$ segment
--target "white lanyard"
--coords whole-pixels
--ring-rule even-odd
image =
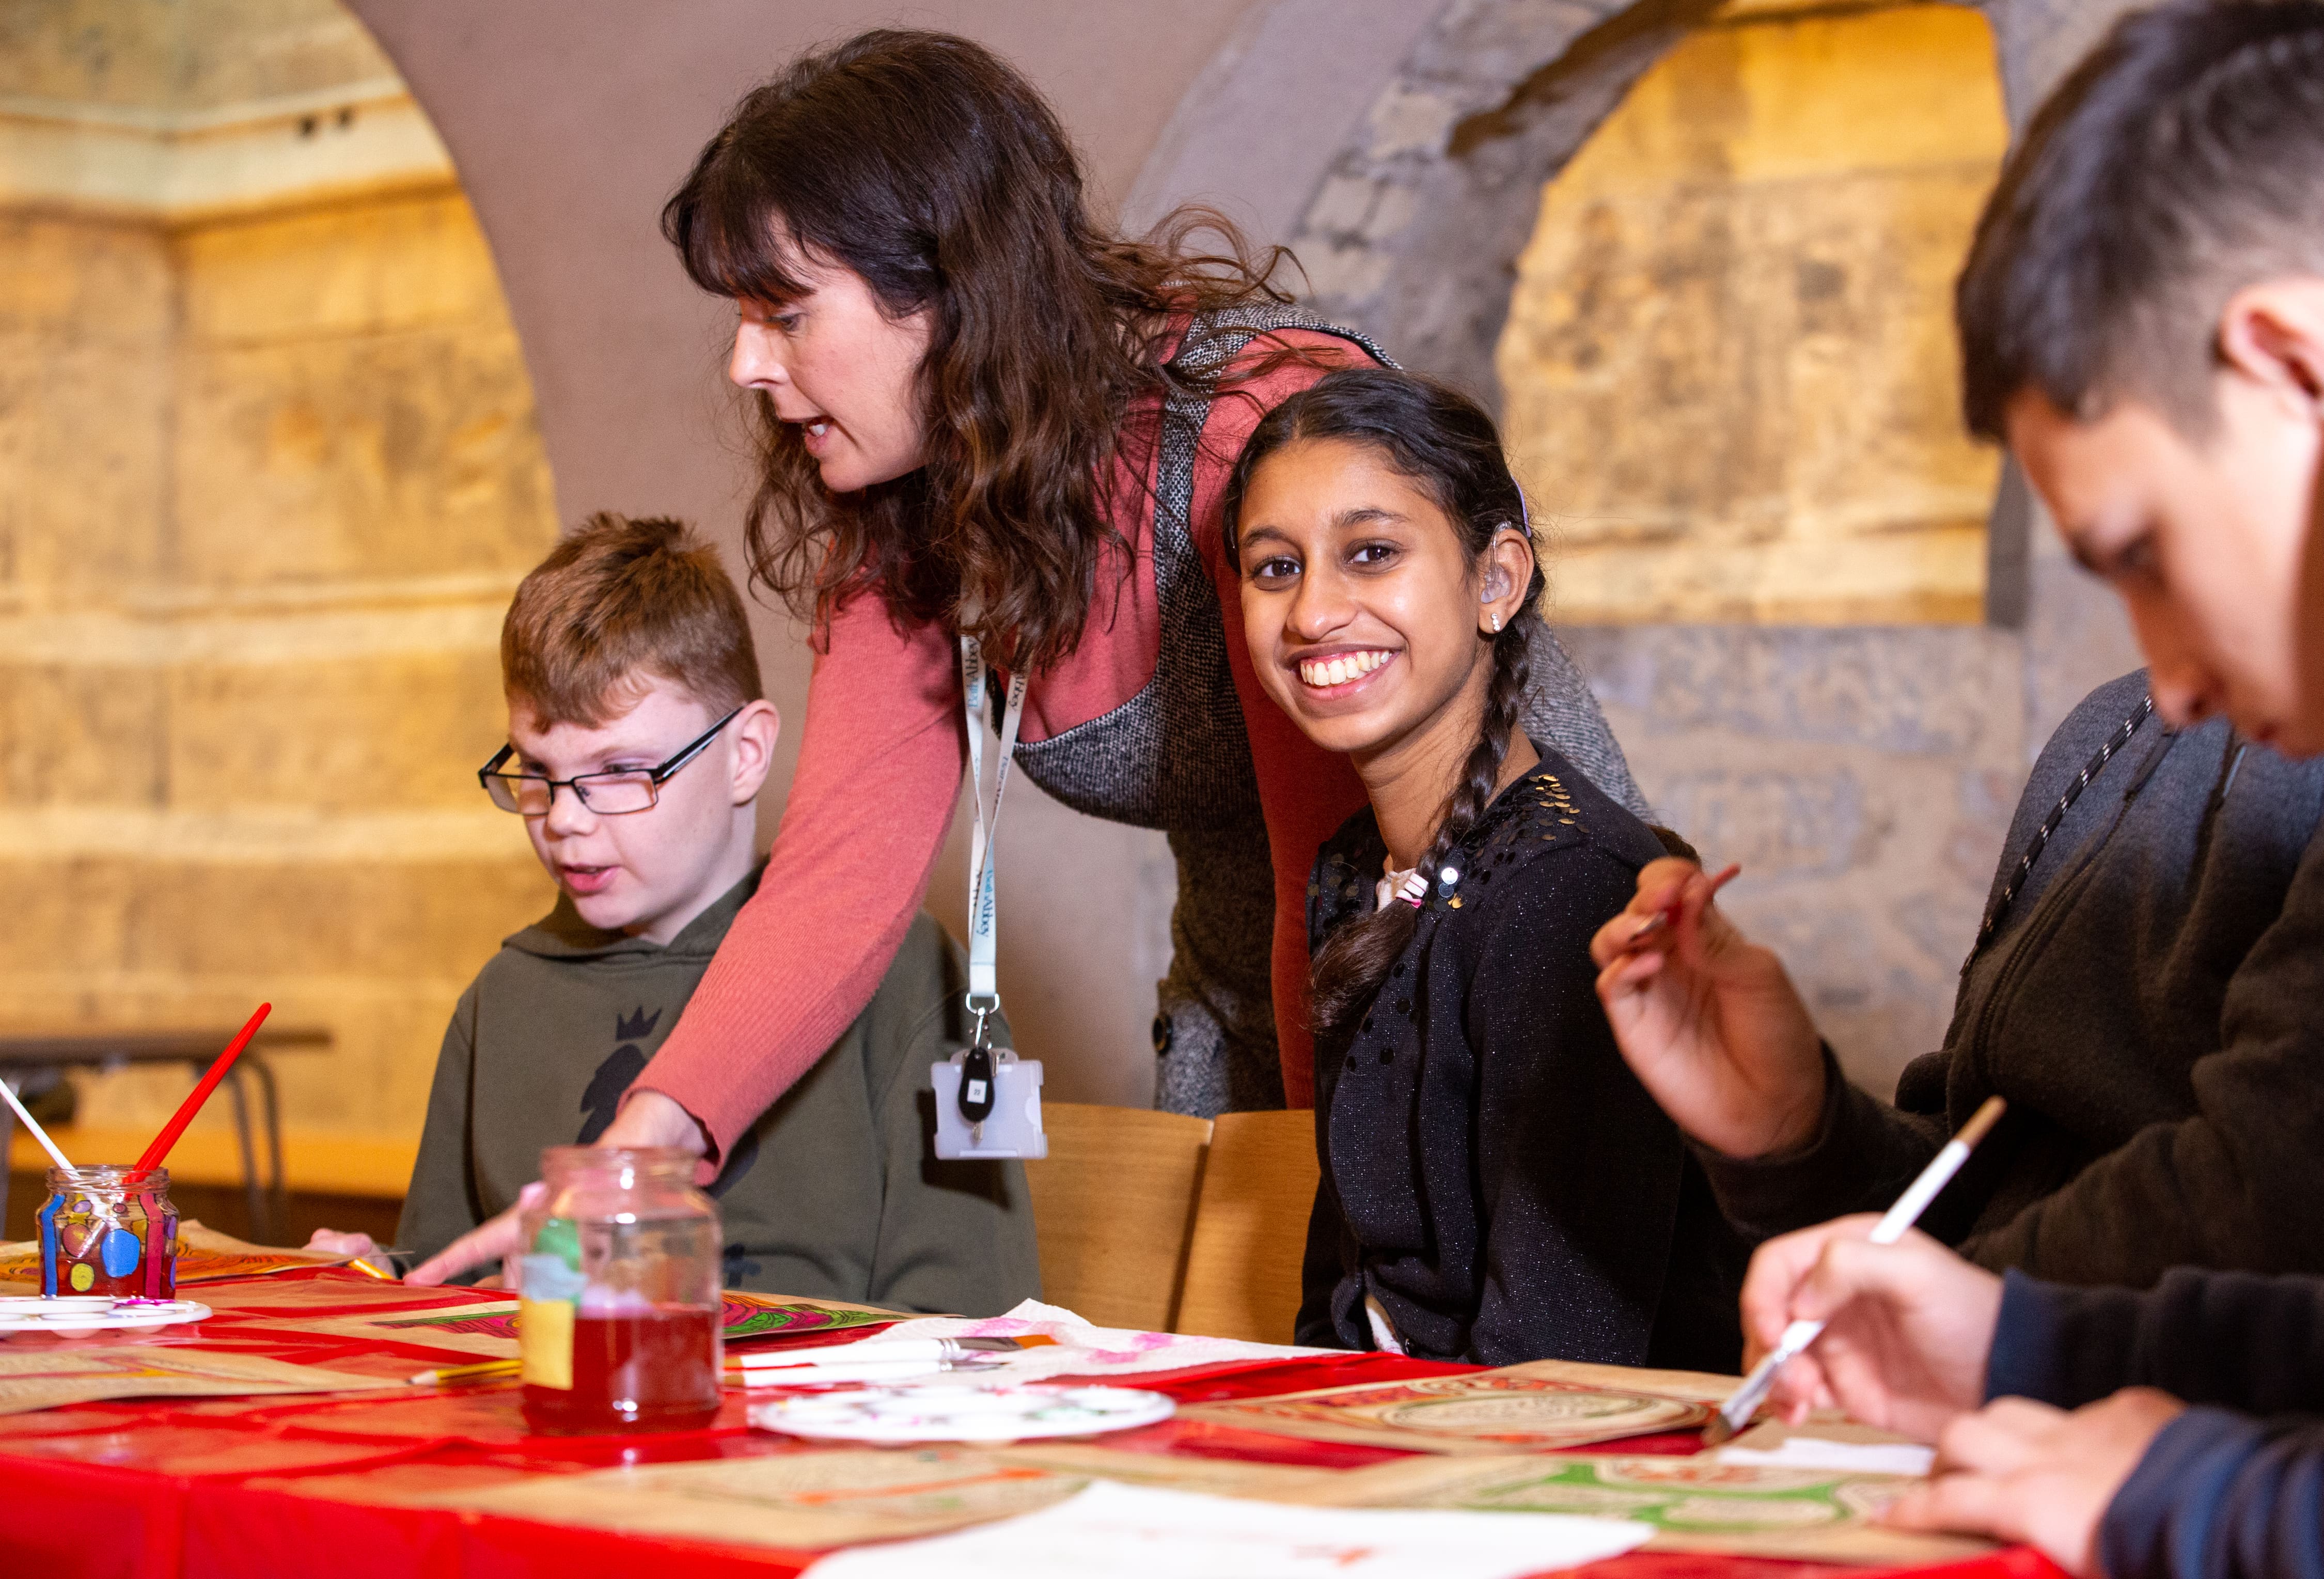
[[[969,876],[969,1008],[977,1017],[976,1045],[984,1044],[984,1018],[998,1008],[994,837],[1028,682],[1022,672],[1010,676],[1001,726],[1001,748],[989,816],[983,793],[983,711],[988,672],[977,638],[964,634],[958,639],[974,816]]]

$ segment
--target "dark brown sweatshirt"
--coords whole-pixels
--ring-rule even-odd
[[[1033,1217],[1020,1164],[935,1161],[929,1066],[964,1043],[965,965],[958,948],[925,913],[915,919],[870,1002],[809,1072],[741,1134],[711,1192],[720,1207],[728,1287],[921,1311],[992,1316],[1039,1292]],[[399,1226],[398,1244],[426,1256],[509,1205],[539,1172],[543,1148],[594,1140],[613,1120],[618,1102],[668,1036],[760,875],[754,871],[664,946],[587,927],[563,899],[544,920],[509,937],[460,1000],[442,1045],[420,1153]]]

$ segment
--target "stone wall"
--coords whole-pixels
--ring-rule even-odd
[[[1570,623],[1742,621],[1764,623],[1978,623],[1985,614],[1986,531],[2000,457],[1963,431],[1950,288],[2007,141],[1991,34],[1978,13],[1948,5],[1915,5],[1854,13],[1776,12],[1759,5],[1692,32],[1649,70],[1544,191],[1496,353],[1506,439],[1553,546],[1554,616]]]
[[[554,540],[557,523],[528,381],[488,251],[445,156],[367,35],[329,0],[145,0],[60,4],[0,3],[0,876],[15,907],[0,976],[0,1030],[236,1024],[263,997],[280,1022],[328,1028],[334,1049],[278,1059],[293,1135],[389,1140],[383,1171],[415,1141],[438,1043],[454,997],[503,935],[544,908],[549,892],[516,822],[487,808],[470,774],[501,737],[497,624],[513,583]],[[82,1125],[102,1131],[148,1127],[176,1105],[185,1077],[163,1071],[85,1080]]]

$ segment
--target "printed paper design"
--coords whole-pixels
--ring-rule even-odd
[[[402,1387],[403,1383],[239,1353],[182,1348],[123,1346],[107,1348],[42,1349],[0,1353],[0,1416],[80,1402],[124,1398],[262,1395]]]
[[[835,1331],[899,1321],[899,1314],[798,1299],[783,1299],[730,1289],[724,1294],[723,1334],[727,1341],[773,1334],[788,1335],[822,1331]],[[466,1307],[456,1311],[418,1316],[375,1318],[371,1325],[388,1329],[427,1329],[429,1334],[443,1333],[518,1341],[518,1301],[511,1300],[495,1305]]]
[[[899,1313],[847,1307],[804,1299],[774,1297],[729,1289],[724,1294],[724,1335],[726,1341],[773,1334],[791,1335],[823,1331],[835,1331],[898,1322],[905,1318]]]
[[[174,1282],[180,1288],[294,1269],[343,1265],[349,1258],[254,1247],[201,1229],[198,1223],[180,1223],[177,1236]],[[23,1283],[29,1292],[38,1292],[42,1278],[41,1247],[38,1240],[0,1244],[0,1283]],[[233,1249],[216,1248],[221,1242]]]
[[[1347,1387],[1195,1407],[1182,1411],[1189,1417],[1306,1439],[1371,1445],[1433,1454],[1479,1454],[1568,1448],[1653,1433],[1692,1428],[1709,1418],[1709,1408],[1692,1394],[1705,1390],[1697,1385],[1652,1390],[1652,1380],[1683,1373],[1623,1372],[1609,1367],[1572,1367],[1545,1362],[1496,1370],[1380,1385]],[[1634,1386],[1609,1385],[1602,1372],[1639,1377]]]
[[[1046,1336],[1051,1344],[997,1357],[990,1373],[1017,1382],[1042,1380],[1059,1376],[1113,1377],[1156,1374],[1222,1364],[1274,1363],[1337,1352],[1172,1334],[1096,1327],[1071,1310],[1028,1299],[1001,1316],[985,1318],[924,1317],[900,1323],[883,1338],[991,1336]]]
[[[1030,1512],[1071,1497],[1098,1478],[1287,1501],[1314,1491],[1332,1473],[1224,1460],[1185,1459],[1085,1448],[990,1450],[934,1445],[912,1449],[828,1449],[561,1476],[444,1497],[449,1504],[557,1522],[735,1543],[810,1549],[928,1534]]]
[[[1880,1511],[1917,1482],[1911,1477],[1721,1463],[1705,1454],[1690,1457],[1537,1456],[1401,1461],[1349,1473],[1329,1493],[1342,1505],[1580,1515],[1637,1521],[1654,1528],[1648,1549],[1698,1550],[1846,1563],[1911,1564],[1941,1562],[1982,1552],[1985,1543],[1956,1537],[1920,1536],[1883,1528],[1875,1522]]]

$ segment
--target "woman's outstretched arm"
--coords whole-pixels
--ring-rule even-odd
[[[955,644],[939,627],[899,630],[876,596],[854,597],[832,619],[827,646],[816,659],[798,766],[762,882],[734,923],[672,1033],[630,1092],[667,1095],[702,1124],[716,1156],[809,1068],[872,999],[922,900],[953,816],[965,757]]]

